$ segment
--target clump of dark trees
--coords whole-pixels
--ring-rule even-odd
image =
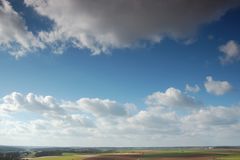
[[[0,160],[20,160],[21,158],[21,154],[18,152],[9,152],[7,153],[0,153]]]
[[[58,156],[62,155],[63,152],[61,151],[55,150],[57,151],[40,151],[36,153],[35,152],[35,157],[51,156]]]
[[[37,151],[36,149],[36,152],[34,156],[36,157],[51,156],[60,156],[64,153],[76,153],[87,154],[91,154],[102,153],[102,152],[96,149],[83,149],[79,150],[71,149],[62,149],[54,150],[50,148],[49,150],[47,149],[41,151]]]

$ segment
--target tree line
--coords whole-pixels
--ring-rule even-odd
[[[18,152],[9,152],[7,153],[0,153],[0,160],[20,160],[21,158],[21,154]]]

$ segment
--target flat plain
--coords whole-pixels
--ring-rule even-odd
[[[26,159],[33,160],[240,160],[240,149],[201,149],[197,150],[187,149],[184,150],[180,149],[171,149],[167,150],[128,150],[120,151],[105,153],[89,154],[67,153],[63,153],[62,155],[58,156],[50,156],[26,158]]]

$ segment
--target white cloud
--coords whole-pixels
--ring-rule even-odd
[[[209,126],[228,125],[234,124],[238,123],[239,119],[240,109],[239,107],[229,107],[229,108],[221,106],[217,106],[219,107],[215,107],[203,108],[196,112],[192,114],[185,117],[184,120],[188,121],[190,123],[194,123],[198,125],[198,126],[202,126],[204,125]]]
[[[58,3],[58,0],[44,1],[46,0],[24,0],[25,4],[34,8],[39,14],[47,17],[55,22],[55,25],[53,30],[49,32],[40,32],[39,37],[43,41],[48,45],[56,44],[56,46],[60,46],[60,53],[64,48],[66,43],[70,41],[72,45],[78,48],[86,48],[91,50],[92,54],[108,53],[109,49],[114,48],[121,48],[130,47],[142,40],[146,40],[155,43],[159,43],[163,37],[168,37],[175,39],[188,39],[193,35],[200,25],[212,22],[219,19],[228,9],[233,8],[239,5],[239,1],[231,0],[225,0],[207,1],[209,0],[193,1],[184,0],[180,1],[161,1],[153,0],[147,1],[143,0],[133,1],[126,0],[116,1],[107,0],[107,1],[100,0],[96,1],[82,0],[70,0]]]
[[[7,49],[9,53],[16,57],[16,58],[20,57],[24,55],[28,52],[32,51],[36,48],[42,48],[44,47],[42,43],[38,41],[36,37],[30,32],[27,30],[27,26],[26,26],[22,17],[15,11],[13,9],[9,2],[5,0],[0,0],[0,38],[1,36],[0,43],[0,47],[3,49]]]
[[[2,99],[3,102],[2,103],[0,106],[0,111],[3,112],[15,112],[19,110],[20,110],[21,105],[20,105],[22,101],[22,95],[19,93],[15,92],[11,93],[13,94],[7,95],[4,97]]]
[[[223,52],[224,55],[220,57],[220,60],[222,64],[232,63],[236,61],[239,61],[240,59],[240,45],[236,42],[233,40],[231,40],[226,43],[227,44],[222,45],[219,47],[219,51]]]
[[[137,130],[143,134],[158,134],[156,133],[165,134],[177,134],[179,131],[178,124],[179,126],[179,118],[177,114],[173,111],[165,111],[163,108],[159,107],[150,107],[145,110],[142,110],[140,111],[135,115],[127,119],[127,123],[128,122],[126,126],[130,125],[131,126],[136,126],[135,131]]]
[[[189,92],[196,93],[200,91],[200,87],[199,86],[195,84],[194,86],[190,86],[189,84],[186,84],[185,89],[186,92]]]
[[[215,81],[211,76],[207,76],[206,79],[207,80],[204,84],[205,87],[207,92],[210,93],[211,93],[218,96],[223,95],[231,90],[232,88],[231,84],[227,81]]]
[[[90,112],[96,116],[104,117],[105,116],[126,116],[127,114],[127,104],[125,105],[118,104],[116,101],[112,101],[108,99],[104,99],[104,100],[96,98],[92,99],[88,98],[82,98],[78,100],[77,103],[80,109],[81,109],[84,111]]]
[[[183,106],[190,105],[189,107],[197,108],[194,110],[189,110],[183,114],[173,107],[162,107],[163,104],[152,107],[152,103],[146,104],[150,105],[143,108],[128,103],[124,104],[119,103],[113,100],[94,98],[81,98],[75,101],[67,100],[69,101],[58,100],[51,96],[44,96],[36,95],[31,93],[25,94],[14,92],[1,98],[0,109],[0,113],[4,112],[10,116],[0,116],[0,139],[1,143],[12,145],[16,143],[23,145],[61,145],[108,146],[134,146],[145,145],[149,146],[158,145],[156,146],[168,144],[170,146],[183,144],[188,145],[206,145],[217,144],[232,145],[238,143],[240,127],[240,106],[229,107],[223,106],[217,106],[199,107],[197,103],[193,103],[193,98],[183,94],[181,91],[170,87],[165,93],[159,92],[161,96],[158,95],[157,98],[168,99],[162,103],[166,106]],[[20,115],[30,115],[32,114],[31,118],[22,119]],[[154,93],[150,96],[156,95]],[[228,139],[228,141],[223,140]]]
[[[239,127],[239,122],[240,108],[239,106],[235,107],[212,106],[211,106],[207,108],[203,108],[198,111],[186,116],[181,118],[183,131],[186,135],[190,135],[192,136],[196,135],[200,135],[212,137],[215,137],[216,139],[221,138],[221,140],[225,136],[232,136],[236,134],[240,128]],[[229,140],[231,139],[230,137]],[[227,143],[229,142],[224,142]]]
[[[198,101],[193,97],[186,95],[179,90],[174,88],[169,88],[164,92],[156,92],[151,95],[148,96],[146,100],[146,104],[149,106],[158,106],[175,107],[188,107],[193,108],[201,106],[201,103]]]
[[[14,92],[10,94],[3,97],[2,100],[2,104],[0,104],[0,111],[5,112],[16,112],[24,110],[26,110],[43,114],[47,113],[56,114],[62,112],[64,112],[62,108],[57,103],[53,97],[49,96],[41,96],[35,95],[32,93],[28,93],[27,95],[23,95],[23,94],[16,92]]]

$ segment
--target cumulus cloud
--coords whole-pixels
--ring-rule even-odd
[[[135,115],[127,119],[128,125],[137,126],[138,132],[142,132],[142,134],[147,134],[145,133],[152,134],[158,134],[156,133],[165,134],[178,134],[179,130],[178,126],[179,124],[179,118],[177,114],[173,111],[166,111],[160,107],[150,107],[145,110],[142,110],[140,111]]]
[[[59,101],[55,100],[52,96],[46,96],[36,95],[32,93],[29,93],[25,95],[17,92],[14,92],[8,95],[7,95],[2,98],[2,102],[0,105],[0,112],[6,112],[10,113],[15,112],[28,111],[42,114],[48,116],[52,116],[58,119],[60,114],[62,116],[59,118],[74,119],[81,119],[76,115],[68,116],[67,112],[72,112],[87,113],[92,115],[96,117],[117,116],[123,116],[131,115],[136,109],[136,105],[127,103],[125,104],[120,104],[115,101],[107,99],[91,98],[81,98],[76,101]]]
[[[205,87],[207,92],[210,93],[211,93],[218,96],[223,95],[231,90],[232,88],[231,84],[227,81],[215,81],[211,76],[207,76],[206,79],[207,80],[204,84]]]
[[[31,93],[25,94],[14,92],[1,98],[0,107],[0,139],[2,143],[10,144],[10,142],[17,142],[24,145],[28,142],[41,145],[76,145],[97,146],[118,144],[122,146],[133,145],[180,145],[176,142],[184,141],[186,145],[192,145],[201,144],[203,138],[209,137],[209,144],[215,141],[222,142],[223,138],[228,138],[228,145],[240,142],[235,139],[239,139],[240,123],[240,106],[234,106],[230,107],[224,106],[217,106],[199,107],[198,104],[193,102],[194,99],[182,93],[181,91],[174,88],[170,88],[163,92],[153,93],[151,96],[155,97],[149,101],[158,98],[157,103],[145,103],[148,105],[143,108],[128,103],[122,104],[114,100],[94,98],[81,98],[75,101],[69,100],[58,100],[51,96],[42,96]],[[162,107],[162,105],[169,106],[186,106],[193,107],[194,105],[198,106],[196,110],[190,110],[184,114],[180,113],[173,107]],[[34,113],[39,116],[33,116],[29,119],[19,119],[18,114],[25,114],[27,113]],[[3,112],[9,115],[10,117],[2,116]],[[159,99],[165,99],[165,101],[159,101]],[[234,139],[230,140],[233,135]]]
[[[178,107],[183,108],[187,107],[194,108],[201,106],[201,103],[198,101],[193,97],[186,95],[179,90],[171,87],[172,88],[168,88],[165,92],[156,92],[148,96],[146,100],[146,104],[149,106],[155,106],[172,107]]]
[[[0,111],[5,112],[17,112],[22,110],[26,110],[34,112],[43,113],[43,114],[48,113],[53,113],[58,114],[56,113],[64,112],[62,108],[57,103],[53,97],[49,96],[41,96],[35,95],[32,93],[28,93],[27,95],[23,95],[23,94],[16,92],[14,92],[10,94],[3,97],[2,100],[2,104],[0,104]]]
[[[220,57],[220,62],[223,64],[232,63],[236,61],[239,61],[240,59],[240,46],[236,41],[232,40],[231,40],[226,43],[227,44],[222,45],[219,47],[219,51],[223,53],[224,55]]]
[[[0,37],[1,35],[0,45],[2,49],[6,49],[9,53],[17,58],[25,55],[30,52],[49,47],[56,53],[62,53],[67,47],[74,47],[82,49],[88,48],[94,55],[103,53],[107,53],[114,48],[127,48],[137,46],[144,41],[155,43],[159,43],[163,38],[167,37],[176,40],[182,39],[187,43],[191,43],[196,32],[201,25],[206,24],[219,19],[230,9],[240,5],[239,1],[235,0],[193,1],[186,0],[180,1],[170,0],[172,1],[158,1],[154,0],[146,1],[142,0],[136,1],[121,0],[121,1],[102,0],[98,1],[76,0],[70,0],[65,2],[59,3],[55,0],[50,1],[40,0],[25,0],[24,3],[28,6],[30,6],[40,14],[40,16],[45,16],[54,22],[53,29],[50,31],[37,30],[35,35],[30,31],[22,16],[13,9],[10,3],[6,0],[0,0]],[[229,61],[230,58],[224,57],[220,59],[228,59],[223,61]]]
[[[200,87],[199,86],[195,84],[194,86],[190,86],[189,84],[186,84],[185,89],[186,92],[189,92],[196,93],[200,91]]]
[[[15,11],[13,9],[9,2],[5,0],[0,0],[0,38],[1,36],[0,42],[0,46],[2,49],[6,49],[10,52],[9,53],[16,57],[20,57],[26,54],[26,53],[34,50],[34,48],[43,48],[43,44],[39,41],[37,39],[32,33],[32,32],[28,31],[27,27],[22,17]]]
[[[126,105],[122,105],[116,102],[111,100],[105,99],[104,100],[96,98],[92,99],[88,98],[82,98],[78,100],[77,103],[79,107],[79,108],[83,110],[91,113],[95,115],[96,116],[103,116],[101,117],[108,116],[126,116],[128,112],[127,111],[127,103]]]
[[[42,0],[24,0],[25,4],[34,8],[40,15],[45,16],[52,20],[55,24],[53,30],[49,32],[40,32],[39,35],[40,39],[47,45],[57,44],[55,45],[60,47],[60,52],[64,49],[66,42],[71,42],[72,46],[79,48],[86,48],[91,50],[92,54],[108,53],[111,48],[122,48],[134,46],[137,43],[142,40],[146,40],[155,43],[159,43],[163,37],[168,37],[175,39],[191,39],[190,37],[194,35],[197,29],[202,25],[219,19],[229,9],[239,6],[239,1],[235,0],[214,0],[210,1],[206,0],[186,0],[178,1],[174,0],[168,1],[162,1],[152,0],[148,1],[142,0],[135,1],[123,0],[118,1],[104,0],[95,1],[83,0],[70,0],[59,3],[55,0],[48,1]]]
[[[201,135],[219,139],[225,139],[227,135],[230,136],[236,136],[236,132],[238,132],[240,128],[239,127],[239,120],[240,108],[239,106],[233,107],[215,106],[211,106],[209,107],[200,109],[200,110],[191,114],[181,118],[182,123],[182,127],[184,134],[192,136]],[[229,141],[232,138],[228,138]],[[228,142],[224,141],[226,142],[224,143],[230,143]]]
[[[200,126],[204,125],[208,126],[223,125],[229,125],[238,123],[239,119],[240,109],[239,107],[231,107],[227,108],[222,106],[217,106],[219,107],[212,107],[201,109],[199,111],[185,117],[184,120],[185,120],[191,123],[196,123]]]

